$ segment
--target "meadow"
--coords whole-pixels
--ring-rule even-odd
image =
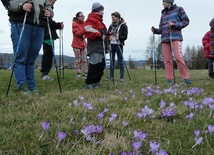
[[[131,82],[125,72],[125,82],[119,82],[119,70],[116,70],[115,81],[115,87],[110,81],[110,90],[107,89],[107,82],[105,73],[101,82],[102,88],[88,90],[84,88],[84,79],[76,79],[74,70],[65,70],[64,80],[61,78],[62,93],[60,94],[56,74],[54,70],[49,74],[56,80],[52,81],[43,81],[39,79],[40,74],[37,69],[36,74],[37,88],[43,92],[39,95],[26,95],[20,94],[17,90],[14,77],[13,78],[8,98],[5,94],[7,89],[11,70],[4,71],[0,70],[0,154],[7,154],[12,155],[21,154],[32,155],[30,154],[47,155],[59,154],[78,155],[141,155],[210,155],[214,154],[214,116],[213,112],[214,108],[214,80],[207,77],[207,70],[190,70],[191,85],[186,85],[182,80],[177,70],[176,72],[176,85],[171,85],[167,84],[164,70],[157,70],[157,84],[155,84],[154,75],[154,71],[136,70],[129,70],[132,79]]]

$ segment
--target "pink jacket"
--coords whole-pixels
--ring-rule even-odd
[[[211,51],[210,50],[210,31],[208,31],[204,36],[202,39],[202,43],[204,47],[204,56],[208,58],[214,58],[214,56],[210,56]]]

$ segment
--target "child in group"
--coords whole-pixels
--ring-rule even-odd
[[[214,55],[211,54],[211,41],[210,39],[211,35],[211,31],[208,31],[204,36],[202,39],[202,43],[204,47],[204,55],[207,59],[208,63],[208,75],[210,78],[214,78],[214,72],[213,67],[214,59]]]

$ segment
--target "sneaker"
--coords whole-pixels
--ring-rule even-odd
[[[189,79],[185,79],[184,82],[187,84],[191,84],[192,83]]]
[[[86,84],[85,87],[87,89],[94,89],[96,84]]]
[[[20,86],[19,91],[19,93],[26,95],[32,95],[32,93],[28,88],[27,84],[25,83],[24,83]]]
[[[113,77],[109,77],[111,78],[107,77],[106,80],[107,81],[113,81]]]
[[[33,90],[31,90],[31,91],[33,95],[38,95],[43,93],[39,90],[35,89]]]
[[[94,86],[95,88],[99,88],[103,86],[99,83],[95,83]]]
[[[87,77],[87,74],[83,74],[82,77],[84,79],[88,78]]]
[[[42,80],[53,81],[54,79],[47,75],[43,75],[45,76],[41,77]]]
[[[77,74],[76,78],[78,79],[81,78],[81,74]]]
[[[173,84],[173,80],[167,80],[167,83],[171,85]]]
[[[121,79],[118,81],[123,82],[124,82],[124,79]]]

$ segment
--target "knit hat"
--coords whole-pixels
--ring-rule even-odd
[[[162,1],[168,3],[173,4],[174,2],[174,0],[164,0]]]
[[[92,9],[93,12],[98,12],[102,10],[104,10],[104,8],[100,3],[96,2],[94,4],[93,2]]]

